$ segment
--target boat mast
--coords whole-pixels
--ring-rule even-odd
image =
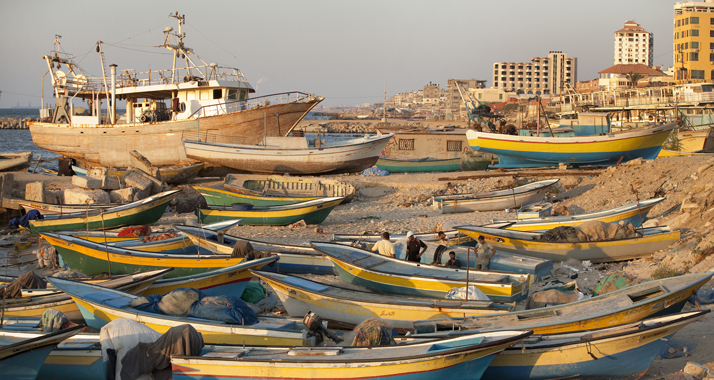
[[[185,60],[187,73],[187,79],[193,79],[192,69],[196,69],[205,77],[207,77],[207,73],[203,73],[191,59],[190,54],[195,54],[192,49],[185,46],[182,40],[185,38],[185,34],[182,30],[182,25],[185,24],[185,15],[179,15],[177,11],[175,14],[169,14],[169,16],[178,20],[178,33],[171,33],[174,29],[168,26],[164,31],[164,43],[159,47],[164,47],[175,52],[173,56],[172,73],[171,77],[172,83],[178,83],[178,78],[176,77],[177,67],[177,58],[184,58]],[[200,57],[196,56],[203,64],[205,66],[209,66]]]

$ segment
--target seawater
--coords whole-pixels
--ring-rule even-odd
[[[57,154],[38,147],[32,141],[30,130],[0,130],[0,153],[5,152],[20,152],[33,151],[33,160],[36,160],[41,153],[43,160],[61,157]],[[5,109],[0,109],[0,117],[15,118],[23,118],[28,117],[35,118],[39,117],[39,109],[9,108]],[[41,166],[54,170],[58,170],[58,162],[56,161],[42,163]]]

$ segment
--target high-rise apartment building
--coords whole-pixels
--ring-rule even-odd
[[[674,4],[674,51],[673,58],[675,79],[676,83],[705,82],[714,82],[714,0],[706,0],[704,1],[696,1],[678,2]]]
[[[568,58],[566,53],[558,51],[551,51],[547,57],[540,57],[532,58],[531,62],[525,63],[501,62],[494,63],[493,72],[493,87],[507,91],[517,92],[521,91],[526,94],[559,94],[567,91],[567,86],[574,88],[577,81],[577,58]]]
[[[627,21],[622,29],[615,32],[614,37],[614,64],[644,64],[648,66],[653,66],[654,46],[654,34],[646,31],[640,25],[633,21]]]

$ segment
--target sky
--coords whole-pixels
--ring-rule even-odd
[[[350,106],[383,101],[385,84],[388,98],[395,94],[419,90],[431,82],[446,88],[448,79],[484,79],[492,86],[492,66],[494,62],[529,62],[532,57],[546,57],[549,51],[562,51],[578,59],[578,81],[596,79],[599,72],[613,65],[614,35],[630,19],[638,23],[647,31],[655,34],[654,65],[672,66],[673,0],[551,0],[529,1],[384,0],[216,1],[134,1],[74,0],[63,2],[36,0],[0,0],[0,108],[40,106],[41,76],[48,70],[42,56],[52,52],[55,33],[62,36],[62,50],[75,56],[75,62],[91,74],[101,76],[100,56],[94,50],[98,40],[102,41],[107,64],[116,63],[119,70],[132,68],[143,71],[171,68],[171,55],[166,49],[156,48],[163,42],[162,31],[167,25],[177,29],[177,21],[167,16],[177,11],[186,16],[184,45],[191,47],[205,62],[239,68],[260,95],[290,91],[301,91],[325,97],[324,106]],[[45,103],[52,102],[49,79],[45,78]]]

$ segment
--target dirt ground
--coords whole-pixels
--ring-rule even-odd
[[[572,214],[608,209],[630,202],[652,198],[658,190],[667,199],[650,210],[647,225],[668,226],[681,232],[681,239],[667,249],[637,260],[594,267],[584,267],[578,262],[564,263],[579,270],[578,286],[586,291],[595,287],[600,279],[615,271],[621,271],[643,280],[651,279],[655,270],[672,274],[684,274],[714,271],[714,237],[711,233],[714,221],[714,157],[670,157],[647,161],[637,160],[587,175],[577,176],[562,175],[552,197],[558,207],[566,206]],[[351,203],[337,206],[321,225],[295,228],[289,226],[277,227],[237,226],[230,230],[230,234],[258,240],[301,245],[308,245],[310,241],[330,241],[333,234],[375,232],[433,232],[441,222],[449,221],[458,224],[484,224],[496,219],[515,217],[513,213],[503,211],[454,214],[439,214],[431,206],[431,198],[435,195],[491,190],[518,181],[542,180],[549,177],[486,177],[488,172],[460,172],[428,174],[397,174],[381,177],[366,177],[355,175],[338,176],[340,180],[352,183],[358,190],[357,195]],[[675,352],[673,359],[657,358],[644,378],[649,379],[677,378],[687,361],[714,365],[714,317],[711,313],[686,327],[668,342]],[[191,214],[167,213],[153,229],[162,230],[196,217]],[[555,263],[556,278],[567,280],[560,263]],[[201,180],[201,185],[220,185],[220,180]],[[481,176],[475,179],[455,179],[455,177]],[[712,281],[704,285],[704,289],[713,289]],[[702,305],[703,308],[714,308],[714,305]],[[543,284],[534,284],[534,290]]]

